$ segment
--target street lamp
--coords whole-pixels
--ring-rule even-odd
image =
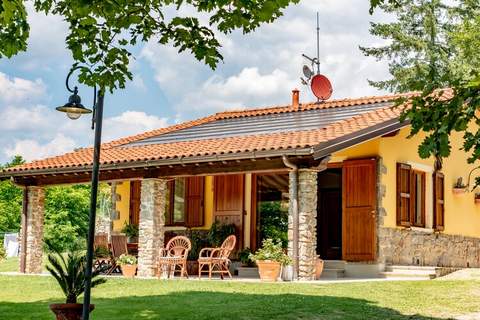
[[[87,257],[85,275],[85,286],[83,306],[83,311],[82,320],[88,320],[90,311],[90,300],[93,260],[93,252],[95,227],[97,196],[99,179],[99,168],[101,144],[101,138],[103,114],[104,96],[103,88],[99,90],[97,99],[97,89],[95,85],[94,90],[94,95],[92,123],[92,127],[95,131],[93,160],[92,171],[91,195],[89,219],[89,226],[87,240]],[[82,115],[92,113],[92,110],[85,108],[81,103],[81,99],[78,93],[78,88],[76,87],[72,90],[69,84],[69,80],[74,71],[81,69],[87,70],[89,73],[93,73],[89,69],[83,66],[77,66],[70,71],[66,79],[66,87],[68,91],[72,93],[68,101],[65,105],[56,108],[56,110],[66,113],[69,118],[74,120],[78,119]]]

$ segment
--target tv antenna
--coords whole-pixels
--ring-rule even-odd
[[[316,16],[317,20],[316,36],[317,44],[317,56],[313,58],[310,57],[305,54],[301,55],[310,62],[311,66],[305,65],[303,67],[303,74],[305,78],[301,77],[300,79],[303,85],[310,86],[313,93],[317,98],[317,102],[328,100],[331,96],[333,91],[332,86],[328,78],[320,73],[320,35],[319,16],[318,11]],[[316,72],[313,71],[316,69]]]

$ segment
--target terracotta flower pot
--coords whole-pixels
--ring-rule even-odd
[[[81,320],[82,316],[83,304],[72,303],[69,303],[65,304],[52,304],[49,306],[52,311],[56,316],[56,320]],[[89,308],[90,312],[94,310],[95,306],[91,303]]]
[[[315,278],[316,280],[320,279],[322,273],[324,268],[324,261],[318,256],[316,260]]]
[[[279,262],[267,260],[263,260],[265,261],[257,261],[257,262],[260,278],[263,281],[269,281],[273,282],[277,281],[278,278],[280,274],[281,269],[281,265]]]
[[[136,271],[137,267],[136,263],[135,265],[122,265],[121,268],[122,274],[127,278],[134,278]]]
[[[452,189],[453,193],[453,194],[457,194],[457,195],[466,193],[466,188],[463,188],[455,187]]]

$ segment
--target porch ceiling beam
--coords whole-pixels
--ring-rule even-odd
[[[253,161],[249,160],[232,161],[211,163],[196,163],[147,167],[116,170],[108,169],[100,171],[100,181],[104,182],[113,181],[130,180],[148,178],[173,177],[216,175],[233,174],[241,172],[246,172],[253,173],[283,171],[288,169],[284,164],[282,158],[276,157],[268,160],[264,158]],[[38,186],[68,184],[73,184],[88,183],[91,178],[89,172],[75,172],[75,173],[56,175],[26,176],[19,176],[11,178],[16,185]],[[291,159],[300,167],[308,168],[318,166],[321,162],[310,157]]]

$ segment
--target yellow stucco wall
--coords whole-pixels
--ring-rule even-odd
[[[410,129],[405,127],[394,137],[379,138],[342,151],[332,155],[332,162],[336,162],[351,158],[358,158],[378,155],[382,158],[382,162],[386,169],[386,173],[381,175],[381,184],[386,187],[385,196],[382,200],[382,205],[385,209],[387,214],[384,220],[384,227],[396,227],[396,162],[407,163],[420,170],[427,172],[426,187],[426,205],[427,227],[431,225],[433,217],[432,183],[433,159],[421,159],[418,155],[418,146],[423,139],[424,135],[420,134],[410,139],[407,139]],[[453,134],[452,139],[452,153],[450,157],[444,160],[442,172],[445,176],[445,228],[444,233],[476,237],[480,237],[480,205],[476,205],[474,201],[474,192],[457,195],[453,195],[452,188],[456,180],[461,176],[466,184],[468,173],[476,166],[467,164],[467,154],[459,150],[462,142],[462,134]]]
[[[129,218],[130,196],[130,181],[123,181],[122,183],[118,183],[116,189],[116,193],[121,197],[116,203],[116,209],[119,213],[119,220],[113,220],[113,232],[120,232],[126,221],[127,223]]]

